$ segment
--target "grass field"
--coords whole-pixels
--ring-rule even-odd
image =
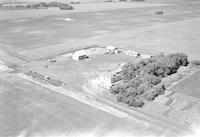
[[[106,136],[110,134],[119,135],[123,133],[130,133],[131,136],[136,135],[144,135],[144,131],[149,134],[155,130],[150,127],[145,129],[144,130],[142,125],[137,124],[127,120],[118,118],[107,113],[96,109],[65,96],[61,95],[38,86],[32,83],[26,81],[15,76],[10,76],[6,77],[1,77],[0,80],[0,135],[3,137],[9,136],[10,137],[23,136],[21,137],[30,136],[38,136],[46,137],[55,136],[53,137],[62,136],[86,136],[91,134],[93,136]],[[159,130],[154,133],[163,134]],[[114,133],[118,131],[118,134]]]

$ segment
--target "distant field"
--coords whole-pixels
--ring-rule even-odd
[[[57,8],[39,9],[40,10],[33,9],[35,10],[1,10],[0,8],[0,20],[15,19],[31,17],[40,17],[56,15],[63,15],[71,13],[90,12],[101,11],[105,11],[121,9],[140,8],[151,7],[164,6],[168,4],[151,3],[147,3],[141,2],[138,3],[130,2],[123,3],[125,2],[115,3],[115,2],[113,3],[93,3],[75,4],[73,5],[74,9],[75,10],[60,10]],[[25,11],[27,12],[24,12]]]
[[[139,16],[144,16],[148,15],[148,21],[152,13],[145,10],[146,8],[152,11],[152,6],[159,6],[157,4],[153,4],[133,3],[130,4],[124,3],[121,4],[99,4],[95,5],[87,4],[81,7],[86,11],[89,11],[87,7],[91,8],[92,12],[84,13],[70,13],[67,11],[60,11],[55,9],[45,10],[21,11],[2,11],[2,19],[0,26],[0,42],[6,45],[10,48],[16,50],[14,51],[23,52],[22,54],[29,54],[30,57],[35,58],[58,54],[58,50],[65,52],[75,49],[90,46],[95,42],[85,39],[104,34],[109,34],[113,32],[116,32],[133,28],[134,23],[134,28],[148,24],[150,24],[145,20],[141,20]],[[69,17],[72,20],[64,20]],[[96,12],[92,10],[101,10]],[[16,18],[18,19],[13,19],[13,17]],[[62,12],[62,14],[58,13]],[[40,55],[38,56],[38,52]],[[35,49],[36,51],[32,50]]]
[[[196,19],[191,19],[169,23],[164,24],[158,24],[151,27],[142,28],[134,31],[133,29],[128,31],[125,31],[113,34],[112,36],[110,35],[101,36],[94,40],[97,42],[105,45],[110,44],[116,45],[120,47],[127,48],[132,48],[139,52],[149,54],[155,55],[156,54],[163,53],[167,54],[168,53],[179,52],[186,53],[189,57],[191,59],[200,59],[200,40],[198,36],[200,36],[200,32],[198,28],[200,27],[200,18],[194,18]]]
[[[99,46],[113,45],[124,48],[130,48],[146,54],[157,54],[161,52],[169,53],[172,52],[184,52],[188,54],[190,58],[200,59],[199,53],[200,49],[199,45],[200,43],[198,36],[200,35],[198,29],[200,21],[199,17],[200,13],[200,3],[196,3],[192,5],[183,3],[175,5],[165,5],[146,3],[113,3],[109,4],[105,3],[95,4],[97,5],[88,4],[76,5],[78,10],[72,11],[61,11],[54,9],[44,10],[16,11],[0,11],[1,20],[0,29],[0,43],[7,45],[11,49],[23,55],[33,59],[44,58],[50,56],[54,56],[63,53],[69,52],[74,50],[91,46],[98,44]],[[160,10],[164,10],[164,15],[154,15],[154,12]]]
[[[37,2],[64,2],[68,3],[72,1],[78,2],[77,1],[84,3],[91,2],[100,2],[104,0],[25,0],[27,2],[34,2],[32,1]],[[24,2],[24,0],[4,0],[0,0],[0,4],[2,2]]]
[[[175,92],[191,96],[195,97],[200,98],[200,71],[197,71],[197,72],[186,78],[187,79],[182,80],[170,88],[169,90]]]

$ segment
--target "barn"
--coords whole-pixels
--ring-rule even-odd
[[[79,61],[77,60],[83,60],[89,58],[88,55],[87,55],[85,50],[78,50],[80,51],[75,51],[72,55],[72,59],[75,60]]]

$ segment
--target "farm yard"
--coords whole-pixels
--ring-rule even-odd
[[[50,77],[61,80],[61,81],[65,82],[66,87],[72,88],[73,86],[76,90],[74,91],[81,91],[82,85],[86,84],[90,79],[95,78],[101,73],[105,71],[111,71],[119,66],[119,65],[124,63],[128,61],[134,61],[136,62],[140,60],[141,59],[139,59],[122,54],[115,54],[117,55],[111,54],[107,54],[103,53],[105,54],[100,54],[95,56],[93,55],[87,59],[79,61],[74,61],[71,56],[72,55],[65,55],[59,56],[55,58],[56,62],[52,63],[48,60],[35,63],[35,62],[31,64],[25,65],[19,68],[24,72],[32,71],[34,72],[38,72],[44,75],[48,75]],[[89,49],[85,51],[89,51],[92,49]]]

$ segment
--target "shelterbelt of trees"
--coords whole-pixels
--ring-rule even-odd
[[[162,79],[177,72],[178,69],[182,66],[186,66],[189,64],[187,55],[183,53],[173,53],[175,54],[163,55],[159,55],[155,56],[150,59],[144,59],[137,63],[134,63],[130,62],[124,65],[120,74],[121,79],[119,82],[119,76],[115,81],[115,77],[113,80],[112,78],[112,83],[116,83],[111,87],[111,93],[115,95],[116,95],[117,101],[120,102],[124,103],[130,106],[138,107],[142,107],[144,104],[146,102],[154,100],[156,96],[163,94],[166,88],[165,85],[162,81]]]
[[[36,2],[34,3],[27,3],[27,4],[26,6],[22,5],[21,6],[19,2],[18,4],[20,5],[13,6],[12,8],[12,6],[7,9],[37,9],[44,8],[57,7],[61,10],[72,10],[75,8],[69,4],[65,3],[55,2],[45,3],[47,2]],[[3,8],[3,4],[0,4],[0,8]],[[73,4],[79,4],[78,2],[74,3],[76,2],[72,3]]]

